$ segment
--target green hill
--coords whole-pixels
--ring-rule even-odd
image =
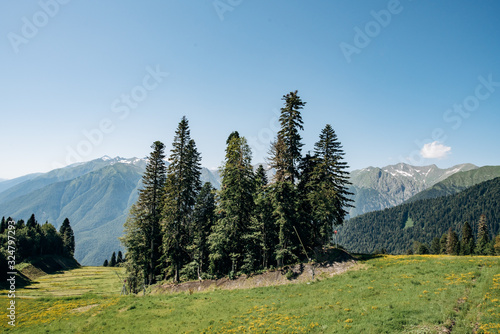
[[[123,226],[126,220],[130,207],[137,199],[138,191],[146,164],[146,159],[131,158],[127,159],[118,157],[111,158],[105,157],[87,162],[75,164],[40,175],[30,175],[16,179],[2,182],[4,191],[0,193],[0,216],[11,217],[17,220],[22,219],[27,220],[33,212],[40,223],[49,222],[58,228],[66,217],[70,220],[75,236],[76,245],[75,258],[84,265],[102,265],[103,261],[114,251],[123,250],[118,238],[122,236]],[[209,181],[218,189],[219,182],[209,169],[202,168],[202,182]]]
[[[136,166],[117,163],[66,181],[53,183],[7,202],[0,204],[0,212],[13,217],[29,217],[33,212],[39,222],[49,221],[57,227],[67,216],[75,233],[75,257],[82,263],[88,263],[101,264],[114,251],[121,248],[118,238],[122,234],[123,224],[128,213],[129,205],[135,201],[142,174],[142,169]]]
[[[474,170],[458,172],[450,176],[444,180],[410,198],[407,202],[413,202],[419,200],[444,196],[457,193],[467,188],[485,181],[487,181],[500,176],[500,166],[485,166]]]
[[[391,253],[402,254],[416,241],[429,244],[434,237],[439,237],[451,227],[460,235],[462,224],[467,220],[475,228],[480,215],[485,214],[487,218],[491,236],[499,233],[500,225],[500,177],[478,184],[456,194],[432,199],[427,199],[404,204],[380,211],[372,212],[350,219],[339,230],[341,242],[348,250],[355,252],[372,252],[383,248]]]

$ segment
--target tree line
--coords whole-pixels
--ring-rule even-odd
[[[60,255],[72,258],[74,256],[75,244],[74,234],[67,217],[60,227],[59,231],[50,223],[39,224],[33,213],[27,221],[21,220],[16,221],[15,228],[15,234],[9,234],[15,238],[15,253],[11,254],[7,252],[9,226],[8,222],[14,220],[10,217],[2,217],[0,224],[0,243],[2,247],[0,252],[1,262],[6,259],[10,255],[15,255],[15,262],[20,263],[31,257],[46,255]]]
[[[342,242],[349,246],[349,251],[364,253],[370,253],[383,250],[393,254],[404,254],[414,245],[424,244],[431,253],[436,253],[431,244],[437,238],[441,239],[444,234],[448,235],[450,229],[456,233],[459,241],[463,235],[463,225],[467,222],[471,227],[476,245],[481,240],[478,228],[482,219],[488,223],[487,235],[490,242],[500,233],[500,205],[500,177],[491,180],[475,185],[455,194],[436,198],[419,200],[379,211],[367,213],[350,219],[340,230]],[[472,253],[483,254],[483,249],[475,251],[475,247],[470,247]]]
[[[302,138],[303,124],[301,111],[305,105],[296,91],[283,96],[284,105],[281,109],[280,130],[270,148],[270,167],[276,172],[270,181],[262,164],[254,172],[251,150],[245,138],[235,131],[229,135],[226,142],[225,159],[219,170],[221,177],[221,188],[217,191],[208,183],[202,185],[200,179],[201,157],[191,136],[187,118],[183,116],[176,130],[167,168],[165,161],[165,146],[160,140],[153,143],[138,199],[131,209],[121,241],[127,250],[124,264],[128,274],[127,282],[134,292],[144,283],[152,284],[158,280],[169,279],[175,281],[226,276],[234,277],[240,273],[251,273],[272,267],[278,267],[313,257],[316,250],[331,243],[334,225],[341,225],[352,202],[349,198],[347,164],[343,159],[344,152],[335,132],[329,123],[324,127],[314,147],[314,152],[302,155]]]
[[[104,260],[103,265],[105,267],[113,267],[120,266],[121,262],[122,264],[124,260],[123,255],[121,251],[120,252],[119,250],[117,255],[116,252],[113,252],[111,256],[109,262],[108,259],[106,259]]]
[[[407,254],[437,254],[460,255],[500,255],[500,234],[490,240],[486,215],[482,214],[479,219],[477,231],[477,241],[474,235],[471,225],[467,222],[463,223],[460,239],[458,234],[450,227],[447,232],[440,237],[442,238],[436,237],[431,241],[430,248],[426,243],[415,242],[412,248],[408,249]]]

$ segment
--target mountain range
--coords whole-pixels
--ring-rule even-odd
[[[100,265],[114,251],[123,250],[118,239],[122,235],[123,229],[130,207],[137,199],[142,177],[147,161],[139,158],[112,158],[106,156],[88,162],[75,164],[46,173],[26,175],[16,179],[0,181],[0,215],[27,220],[33,212],[40,223],[48,221],[58,228],[64,219],[68,217],[75,233],[76,246],[75,257],[82,265]],[[434,165],[419,167],[403,164],[398,164],[381,168],[371,167],[351,172],[351,188],[355,206],[350,212],[351,217],[368,212],[392,207],[407,201],[417,194],[429,197],[453,193],[500,175],[500,167],[478,167],[471,164],[464,164],[445,169],[440,169]],[[209,182],[216,188],[220,188],[220,177],[217,170],[202,168],[202,182]],[[273,170],[265,165],[269,177],[273,175]]]
[[[422,166],[413,166],[402,163],[381,168],[375,167],[370,167],[351,172],[350,177],[350,181],[352,184],[349,189],[353,194],[352,198],[356,206],[350,209],[349,214],[351,218],[364,213],[388,208],[402,203],[409,199],[418,193],[429,188],[441,181],[458,172],[473,170],[479,168],[472,164],[464,164],[458,165],[445,169],[440,169],[436,165]]]
[[[75,233],[75,257],[82,265],[101,265],[106,258],[114,251],[123,250],[118,239],[123,233],[123,225],[126,220],[130,207],[137,199],[142,177],[147,161],[143,159],[134,158],[128,159],[118,157],[114,158],[104,157],[84,163],[78,163],[42,174],[33,174],[15,179],[1,182],[0,203],[0,216],[9,216],[17,220],[22,219],[27,220],[33,212],[37,220],[41,223],[48,221],[58,228],[67,216]],[[203,168],[201,179],[212,183],[217,189],[220,185],[218,181],[218,175],[214,175],[210,170]]]
[[[463,190],[447,195],[447,193],[454,191],[458,188],[453,185],[439,197],[433,197],[407,202],[394,207],[379,211],[370,212],[351,219],[338,230],[342,242],[350,252],[369,253],[383,249],[390,253],[403,254],[417,241],[429,246],[434,238],[439,238],[451,228],[461,237],[463,224],[467,221],[471,226],[475,237],[477,237],[480,216],[484,214],[486,218],[490,240],[500,232],[500,176],[487,181],[481,182]],[[447,179],[440,183],[440,189],[444,189],[451,182]]]

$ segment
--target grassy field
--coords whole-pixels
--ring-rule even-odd
[[[7,298],[3,297],[4,303],[0,310],[2,322],[0,327],[4,332],[37,333],[286,333],[445,333],[500,333],[500,257],[406,256],[385,256],[361,261],[356,269],[335,277],[313,282],[243,290],[220,290],[209,292],[172,294],[148,296],[119,296],[121,282],[111,268],[88,267],[69,271],[59,275],[41,277],[32,287],[17,291],[16,307],[17,325],[13,328],[7,325],[6,310]]]

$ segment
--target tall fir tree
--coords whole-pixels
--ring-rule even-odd
[[[148,232],[145,228],[147,220],[148,214],[147,210],[136,203],[131,206],[128,218],[124,225],[124,233],[120,240],[127,250],[124,265],[126,269],[128,289],[134,293],[137,293],[149,277],[148,270],[150,266],[150,259],[149,252],[151,243],[149,239],[150,234]]]
[[[214,224],[216,219],[215,212],[216,208],[215,197],[215,188],[208,182],[206,182],[201,189],[197,197],[193,213],[192,236],[191,243],[188,248],[190,254],[191,266],[186,266],[188,278],[200,278],[208,271],[209,259],[209,244],[208,240],[212,227]]]
[[[348,213],[345,208],[352,207],[352,201],[348,196],[352,195],[347,188],[350,183],[348,179],[349,174],[346,170],[349,166],[343,160],[344,153],[340,142],[331,125],[327,124],[321,132],[319,140],[315,145],[315,155],[313,161],[312,168],[308,168],[302,173],[311,174],[301,178],[303,182],[306,182],[307,193],[305,195],[310,204],[312,218],[315,226],[319,226],[319,236],[321,239],[320,245],[324,245],[331,242],[333,234],[333,226],[343,224],[344,218]]]
[[[280,122],[280,129],[277,136],[276,141],[272,144],[270,152],[270,166],[276,170],[275,182],[270,186],[270,195],[273,208],[273,212],[278,238],[278,243],[275,248],[275,254],[278,267],[287,263],[296,261],[300,255],[297,229],[302,233],[301,224],[300,213],[298,209],[301,201],[298,195],[296,184],[300,177],[299,166],[302,159],[301,150],[303,145],[301,136],[299,131],[303,130],[303,124],[301,112],[306,103],[301,100],[297,91],[295,91],[283,96],[284,105],[281,109]]]
[[[479,255],[488,255],[489,251],[489,232],[486,215],[485,214],[481,214],[478,225],[477,241],[476,246],[476,251],[475,253]]]
[[[345,161],[343,161],[345,153],[343,151],[342,146],[335,132],[329,123],[321,132],[319,141],[315,145],[315,153],[318,163],[316,164],[314,173],[318,179],[319,183],[321,189],[330,189],[331,191],[326,191],[325,196],[331,204],[324,206],[327,207],[333,206],[333,213],[326,213],[325,217],[336,225],[341,225],[344,221],[344,217],[349,213],[344,209],[352,207],[353,200],[348,197],[354,195],[348,191],[348,186],[352,184],[349,181],[349,174],[347,170],[349,167]],[[333,193],[333,197],[328,197],[329,193]]]
[[[36,219],[34,214],[32,214],[26,223],[26,227],[35,229],[38,224],[37,220]]]
[[[440,254],[440,239],[438,237],[434,237],[431,243],[431,247],[430,252],[431,250],[432,254]]]
[[[74,256],[75,246],[75,242],[74,233],[70,225],[70,221],[66,217],[61,226],[59,232],[62,238],[63,244],[63,253],[65,256],[72,257]]]
[[[474,253],[475,245],[473,233],[472,229],[469,223],[466,221],[463,225],[462,229],[461,250],[461,255],[471,255]]]
[[[148,158],[145,172],[142,178],[142,187],[139,191],[138,200],[130,210],[129,217],[125,225],[125,231],[124,235],[120,240],[130,254],[129,260],[136,262],[125,267],[131,269],[127,274],[137,276],[139,271],[142,271],[141,277],[147,278],[149,284],[154,283],[156,277],[159,273],[161,242],[162,242],[160,225],[165,182],[166,178],[165,147],[163,143],[159,141],[155,141],[151,147],[153,149]]]
[[[117,253],[113,252],[111,258],[109,262],[109,267],[115,267],[117,263],[116,258],[116,254]]]
[[[442,235],[440,239],[440,254],[447,254],[447,240],[448,236],[446,232],[445,234]]]
[[[446,253],[449,255],[458,255],[459,253],[459,245],[458,238],[456,234],[452,229],[451,226],[448,231],[447,238],[446,249]]]
[[[255,189],[254,176],[251,161],[251,152],[245,138],[239,136],[238,132],[232,132],[228,138],[224,164],[219,170],[222,177],[218,208],[220,217],[217,221],[210,237],[210,251],[211,271],[215,274],[237,273],[243,264],[253,263],[255,259],[248,259],[249,249],[254,245],[244,242],[248,236],[254,204],[254,193]]]
[[[190,132],[187,118],[183,116],[175,133],[173,145],[169,159],[170,164],[167,170],[167,178],[165,186],[165,201],[163,209],[163,256],[167,268],[167,274],[172,276],[175,282],[180,281],[180,270],[185,264],[189,262],[189,252],[187,248],[191,244],[192,235],[189,234],[192,230],[192,215],[197,195],[201,188],[201,183],[200,179],[201,171],[200,163],[201,157],[196,148],[195,142],[190,137]]]
[[[117,259],[116,260],[117,264],[119,264],[123,262],[123,255],[121,251],[118,251],[117,255]]]
[[[256,190],[254,198],[255,206],[250,229],[251,233],[250,235],[255,241],[256,246],[255,251],[260,253],[259,256],[254,256],[260,263],[261,268],[267,269],[274,258],[274,247],[277,243],[277,235],[273,217],[273,211],[268,184],[268,179],[265,171],[262,165],[259,165],[255,173],[255,178]]]
[[[279,119],[280,123],[280,128],[277,139],[271,150],[274,153],[271,157],[271,165],[276,169],[276,173],[285,181],[290,181],[293,185],[298,180],[299,174],[298,165],[301,159],[301,149],[303,145],[301,136],[298,130],[304,130],[301,112],[306,103],[302,101],[298,94],[298,90],[283,96],[284,105],[281,109],[281,114]]]

